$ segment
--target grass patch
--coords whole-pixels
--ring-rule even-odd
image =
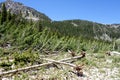
[[[120,56],[114,56],[113,59],[113,63],[120,63]]]
[[[95,56],[97,59],[101,59],[105,58],[105,54],[101,53],[99,53]]]
[[[95,62],[86,58],[83,58],[76,63],[77,64],[80,65],[78,64],[83,64],[89,66],[97,66]]]

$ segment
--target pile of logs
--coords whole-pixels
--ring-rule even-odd
[[[78,59],[85,57],[85,53],[83,53],[79,56],[72,55],[73,57],[62,59],[57,61],[55,60],[43,58],[43,60],[50,61],[48,63],[38,64],[40,65],[35,65],[27,67],[17,69],[4,72],[0,72],[0,77],[11,74],[14,74],[19,72],[26,71],[33,69],[36,69],[40,67],[45,66],[56,63],[56,64],[60,64],[67,65],[71,67],[74,67],[72,68],[78,72],[75,73],[79,76],[82,76],[83,74],[82,70],[82,66],[77,66],[73,64],[69,63],[66,62],[66,61]]]

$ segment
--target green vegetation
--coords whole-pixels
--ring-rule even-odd
[[[13,63],[8,61],[6,62],[4,62],[0,63],[0,67],[4,68],[6,70],[10,70]]]
[[[38,61],[36,60],[39,59],[39,55],[36,53],[32,53],[28,51],[26,51],[22,53],[14,53],[14,61],[15,65],[17,65],[21,63],[22,63],[22,65],[23,67],[25,63],[26,64],[31,63],[32,64]]]
[[[7,15],[9,15],[9,21],[6,20],[4,23],[5,24],[0,25],[0,45],[2,48],[7,47],[9,46],[10,52],[7,53],[11,53],[18,52],[23,52],[24,50],[28,50],[30,47],[32,50],[33,51],[38,51],[36,52],[41,53],[45,50],[50,51],[66,51],[69,49],[73,50],[77,52],[84,50],[96,53],[100,51],[103,51],[112,50],[112,44],[111,42],[107,42],[99,40],[95,40],[90,37],[93,35],[92,31],[91,31],[93,23],[92,25],[91,23],[86,21],[80,22],[76,20],[74,23],[78,24],[83,24],[78,27],[72,26],[73,24],[70,25],[70,24],[68,23],[72,21],[55,22],[43,21],[34,22],[31,20],[32,21],[28,21],[16,15],[14,15],[10,16],[11,15],[9,11],[8,11]],[[1,55],[4,54],[5,51],[2,49]],[[84,25],[87,23],[87,25],[85,26]],[[88,34],[88,37],[84,37],[87,36]],[[82,27],[83,25],[84,27]],[[1,18],[2,20],[2,17]],[[69,29],[68,27],[69,26]]]
[[[120,51],[120,39],[117,39],[115,42],[115,48]]]
[[[7,10],[4,3],[3,2],[2,6],[1,19],[1,24],[2,24],[6,21],[7,17],[6,18],[7,14]]]
[[[47,22],[43,22],[43,25],[49,27],[60,36],[62,33],[62,36],[72,36],[77,37],[81,36],[81,37],[89,39],[93,39],[95,38],[100,40],[100,37],[106,34],[111,38],[113,39],[115,38],[119,38],[120,36],[119,37],[120,31],[119,33],[120,28],[119,27],[117,28],[112,27],[105,25],[93,22],[81,20],[67,20],[63,21],[59,21]]]

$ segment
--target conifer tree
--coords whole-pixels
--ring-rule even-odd
[[[5,3],[3,3],[2,6],[1,19],[1,24],[3,24],[7,19],[7,10],[5,6]]]
[[[12,14],[11,16],[10,10],[8,10],[7,17],[7,21],[10,21],[12,18]]]
[[[36,24],[36,26],[39,32],[41,32],[43,29],[43,25],[42,27],[41,21],[38,21]]]
[[[41,23],[39,21],[38,25],[39,29],[38,29],[40,33],[43,29],[43,27]]]

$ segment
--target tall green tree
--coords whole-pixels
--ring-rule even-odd
[[[10,21],[12,18],[12,14],[11,16],[10,10],[8,10],[7,17],[7,21]]]
[[[1,24],[3,24],[7,19],[7,10],[4,2],[2,5],[2,6],[1,19]]]
[[[41,22],[42,21],[38,21],[36,24],[36,26],[39,32],[41,32],[43,30],[43,26]]]

